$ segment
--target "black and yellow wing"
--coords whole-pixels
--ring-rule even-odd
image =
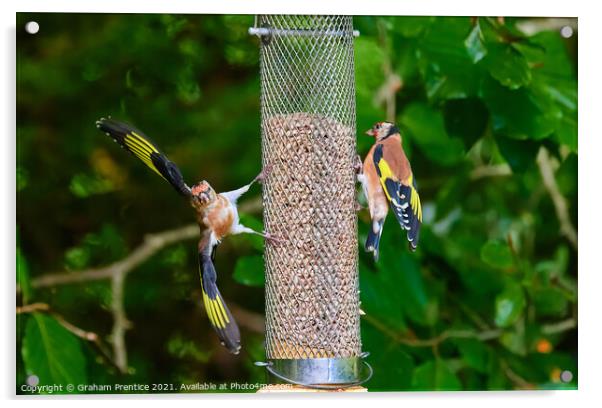
[[[199,262],[203,302],[210,322],[221,342],[231,353],[238,354],[241,348],[240,339],[240,332],[236,322],[233,317],[219,291],[216,282],[216,272],[210,254],[203,249],[199,251]]]
[[[111,119],[102,118],[95,123],[99,129],[115,140],[118,144],[138,158],[148,167],[171,184],[181,195],[188,197],[191,193],[190,187],[185,183],[182,175],[178,167],[165,156],[151,140],[140,131],[125,123]]]
[[[416,250],[418,243],[420,226],[422,222],[422,209],[419,195],[416,186],[415,180],[411,172],[409,177],[405,180],[399,180],[388,162],[384,158],[383,150],[384,146],[380,143],[374,150],[374,163],[382,186],[391,208],[401,227],[407,230],[407,237],[410,244],[410,250]]]

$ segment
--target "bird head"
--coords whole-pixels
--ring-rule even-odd
[[[192,198],[193,206],[201,208],[205,207],[215,200],[216,196],[216,193],[207,181],[203,180],[193,186],[191,190],[192,194]]]
[[[377,122],[373,127],[366,132],[367,135],[375,137],[377,141],[383,140],[387,137],[399,133],[399,129],[392,123],[388,122]]]

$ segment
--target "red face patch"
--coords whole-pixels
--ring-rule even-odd
[[[194,186],[193,186],[191,190],[193,195],[197,195],[201,193],[206,192],[209,188],[209,187],[208,183],[204,182],[202,182],[198,184]]]

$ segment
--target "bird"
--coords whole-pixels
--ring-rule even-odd
[[[389,206],[394,214],[402,229],[406,230],[410,250],[415,251],[418,245],[420,228],[422,221],[422,208],[415,179],[409,162],[402,147],[402,138],[398,127],[389,122],[378,122],[365,133],[376,140],[362,163],[360,158],[357,166],[358,174],[357,178],[361,184],[368,203],[371,220],[371,225],[365,245],[365,250],[372,253],[375,261],[379,259],[379,244]]]
[[[221,193],[217,193],[207,181],[203,180],[192,186],[187,185],[180,170],[157,146],[152,140],[139,130],[124,122],[108,118],[101,118],[96,123],[97,128],[111,138],[123,148],[139,159],[148,167],[164,179],[182,196],[187,199],[194,210],[201,237],[198,243],[198,261],[203,303],[210,322],[221,342],[232,354],[238,354],[241,348],[239,328],[217,287],[217,275],[214,262],[216,248],[225,236],[245,233],[258,234],[271,241],[279,241],[269,233],[256,231],[241,224],[236,204],[239,197],[248,191],[255,182],[262,182],[270,171],[267,165],[250,183],[236,190]]]

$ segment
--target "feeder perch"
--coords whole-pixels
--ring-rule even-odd
[[[278,380],[315,388],[342,388],[360,384],[372,373],[361,353],[357,227],[354,166],[356,153],[355,81],[354,76],[353,28],[351,16],[323,16],[266,15],[257,17],[255,26],[248,31],[260,37],[262,161],[264,166],[271,166],[271,172],[263,186],[264,227],[280,239],[281,243],[265,245],[266,284],[266,363],[262,364]]]

